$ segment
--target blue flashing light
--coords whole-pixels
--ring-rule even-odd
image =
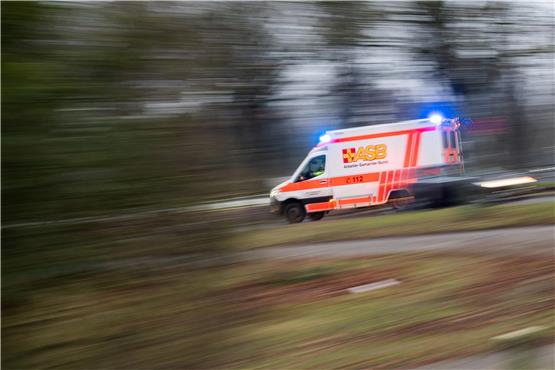
[[[474,124],[473,123],[472,119],[468,118],[459,118],[459,121],[461,125],[466,125],[464,126],[470,125]]]
[[[325,134],[321,136],[320,135],[319,141],[320,139],[320,143],[327,143],[331,141],[331,139],[330,135],[326,134]]]
[[[431,122],[436,125],[440,125],[443,121],[444,119],[442,115],[438,113],[432,113],[429,117],[430,122]]]
[[[417,107],[416,116],[421,119],[427,119],[429,120],[431,116],[437,114],[444,118],[449,117],[456,117],[460,115],[460,110],[455,102],[451,101],[435,101],[437,102],[418,103]]]

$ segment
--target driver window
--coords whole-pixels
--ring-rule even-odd
[[[308,180],[321,175],[325,172],[325,168],[326,156],[322,155],[312,158],[308,163],[303,169],[296,180],[297,182],[302,181]]]

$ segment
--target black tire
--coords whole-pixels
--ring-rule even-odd
[[[414,208],[415,204],[414,201],[395,201],[393,202],[392,203],[392,207],[396,210],[394,211],[401,212],[406,211],[411,209]]]
[[[414,207],[415,200],[411,193],[406,190],[395,190],[390,195],[389,202],[395,211],[400,212],[408,210]]]
[[[292,203],[287,204],[284,209],[284,214],[286,218],[287,221],[292,224],[293,223],[299,223],[303,221],[306,215],[306,212],[304,207],[301,203],[295,202],[290,202]]]
[[[318,221],[322,219],[324,217],[325,213],[326,212],[315,212],[313,213],[309,213],[308,216],[311,221]]]

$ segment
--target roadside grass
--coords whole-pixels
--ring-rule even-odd
[[[260,304],[263,311],[271,310],[264,323],[256,325],[240,342],[256,344],[256,350],[265,354],[264,358],[256,358],[240,364],[252,368],[388,368],[410,367],[454,357],[460,357],[497,349],[491,337],[532,325],[544,325],[552,330],[554,307],[552,278],[554,269],[549,261],[479,256],[424,254],[405,254],[327,264],[328,271],[335,269],[337,275],[355,271],[387,270],[390,278],[401,280],[400,285],[360,294],[342,294],[317,298],[308,293],[310,285],[319,286],[313,282],[291,283],[305,299],[295,300],[294,289],[288,292],[276,288],[274,301],[261,299]],[[276,276],[274,272],[267,275],[270,283]],[[285,267],[285,271],[291,271],[293,267]]]
[[[539,181],[533,184],[536,189],[549,190],[555,189],[555,181]]]
[[[546,258],[510,257],[456,253],[406,253],[365,258],[320,261],[314,260],[286,262],[270,261],[200,269],[169,268],[156,270],[129,268],[106,271],[89,271],[40,282],[23,305],[3,307],[3,364],[6,369],[23,368],[378,368],[412,367],[427,363],[496,349],[491,337],[532,325],[544,325],[553,330],[553,264]],[[352,284],[368,283],[391,277],[400,281],[399,285],[361,294],[349,294],[344,290]]]
[[[523,206],[464,207],[372,217],[331,220],[266,230],[271,239],[265,240],[264,231],[231,233],[234,224],[185,215],[158,215],[145,219],[3,230],[2,239],[2,364],[5,369],[36,368],[226,368],[403,367],[493,349],[488,337],[535,324],[552,327],[553,287],[552,281],[553,267],[549,261],[456,254],[405,254],[354,259],[256,262],[236,264],[225,258],[234,246],[254,247],[301,241],[336,240],[340,230],[344,239],[448,231],[463,226],[469,229],[553,223],[553,204],[535,204]],[[358,295],[345,294],[345,287],[389,278],[399,279],[400,285]],[[213,266],[182,262],[202,255],[225,257]],[[245,238],[255,242],[236,244]]]
[[[547,202],[538,204],[518,205],[507,204],[491,206],[483,206],[473,205],[435,210],[414,211],[390,215],[372,216],[333,220],[332,217],[319,222],[305,222],[301,224],[288,225],[267,229],[244,231],[236,233],[233,238],[233,244],[240,249],[249,249],[279,245],[309,243],[395,236],[405,236],[449,232],[480,230],[521,226],[544,225],[550,225],[555,223],[555,206],[553,202]]]

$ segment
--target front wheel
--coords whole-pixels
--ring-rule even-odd
[[[284,214],[286,218],[289,223],[299,223],[303,221],[306,215],[306,212],[303,205],[302,204],[297,202],[293,202],[286,205],[284,210]]]
[[[326,212],[316,212],[308,214],[309,219],[312,221],[318,221],[322,219],[324,217],[325,213]]]

